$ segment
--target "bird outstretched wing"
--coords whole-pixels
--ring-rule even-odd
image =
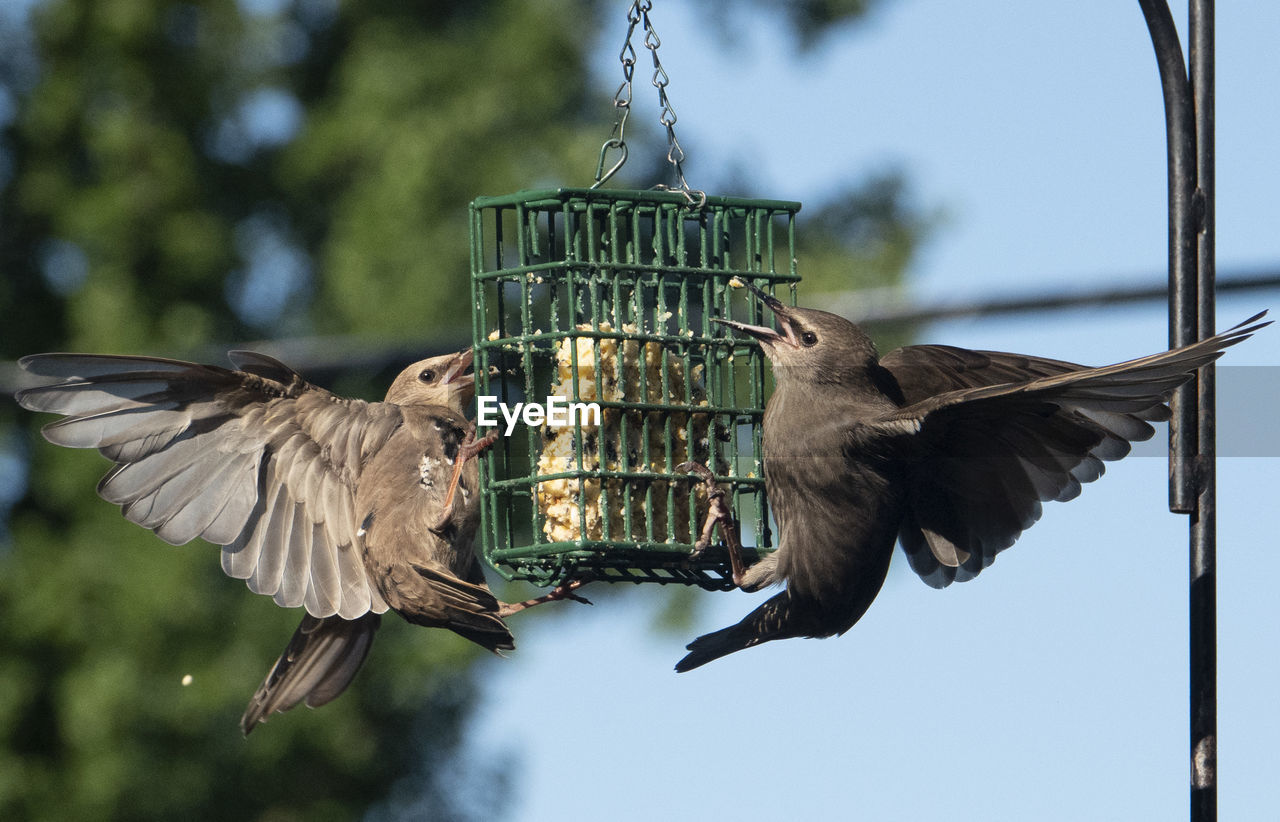
[[[402,423],[399,407],[343,398],[310,384],[284,364],[259,353],[231,352],[236,370],[159,358],[76,354],[41,354],[23,358],[19,364],[28,372],[54,381],[16,393],[17,401],[27,409],[65,415],[42,430],[49,441],[67,447],[96,448],[115,464],[98,485],[100,496],[121,506],[124,516],[175,545],[200,537],[222,546],[223,571],[286,607],[304,606],[317,620],[336,615],[349,620],[387,609],[353,544],[356,537],[355,486],[363,466]]]
[[[1032,379],[1079,370],[1086,367],[1075,363],[1012,353],[975,350],[943,345],[912,345],[893,350],[880,359],[879,364],[891,372],[897,387],[902,392],[901,402],[906,406],[932,399],[942,394],[964,389],[1023,382]]]
[[[906,514],[899,535],[912,569],[934,588],[973,578],[1041,517],[1041,502],[1070,500],[1105,471],[1102,463],[1126,456],[1132,442],[1150,439],[1155,430],[1150,423],[1168,419],[1167,397],[1203,366],[1268,323],[1258,323],[1264,312],[1219,335],[1188,346],[1098,369],[1025,356],[920,345],[889,353],[880,361],[899,387],[906,406],[868,421],[869,431],[900,439],[914,459],[910,474]]]

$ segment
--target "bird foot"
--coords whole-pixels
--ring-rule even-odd
[[[549,593],[539,597],[517,603],[503,603],[498,613],[499,618],[504,618],[520,611],[548,602],[564,600],[569,600],[589,605],[593,604],[587,599],[572,592],[591,580],[587,579],[579,579],[560,584]]]
[[[476,457],[495,443],[499,435],[496,429],[481,438],[476,439],[476,430],[473,425],[455,455],[452,474],[444,502],[442,506],[443,511],[440,517],[428,528],[437,535],[442,536],[452,523],[453,515],[453,500],[460,482],[462,469],[466,461]]]
[[[699,537],[690,556],[691,560],[699,557],[713,542],[714,530],[718,524],[729,555],[733,584],[739,588],[743,587],[745,579],[745,564],[741,542],[739,524],[733,514],[732,508],[725,502],[725,491],[718,486],[710,469],[698,462],[686,462],[676,466],[676,472],[696,475],[705,484],[708,501],[708,511]]]

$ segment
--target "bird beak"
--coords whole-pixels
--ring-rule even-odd
[[[715,318],[711,321],[725,325],[747,334],[767,345],[783,343],[798,347],[799,343],[795,329],[794,319],[790,309],[780,301],[745,280],[738,280],[772,311],[780,330],[761,326],[756,326],[725,319]]]
[[[473,361],[473,350],[469,348],[458,353],[448,365],[442,378],[440,385],[450,385],[465,381],[470,384],[473,375],[467,372]]]

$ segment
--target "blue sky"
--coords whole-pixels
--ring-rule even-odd
[[[1069,504],[1046,504],[1044,518],[977,580],[936,592],[910,574],[899,551],[884,590],[864,619],[841,639],[772,642],[681,676],[671,671],[687,639],[652,630],[666,590],[653,586],[519,625],[520,651],[487,664],[488,704],[477,725],[478,749],[507,748],[523,758],[515,777],[519,820],[760,819],[984,820],[1175,819],[1187,816],[1187,519],[1167,512],[1165,460],[1137,456],[1109,466],[1107,475]],[[837,185],[888,165],[906,168],[922,205],[943,207],[949,218],[910,272],[908,294],[927,300],[1135,281],[1163,272],[1167,260],[1163,113],[1153,54],[1137,3],[957,3],[893,0],[866,25],[836,33],[800,57],[778,19],[744,4],[715,4],[659,0],[654,11],[691,184],[748,169],[753,190],[721,192],[818,202]],[[1280,721],[1274,705],[1280,608],[1271,579],[1280,525],[1276,502],[1280,449],[1265,426],[1255,455],[1219,461],[1220,808],[1223,818],[1255,818],[1274,803],[1272,759]],[[1280,261],[1280,164],[1276,160],[1279,4],[1223,3],[1218,11],[1218,257],[1221,270]],[[1096,364],[1152,353],[1167,340],[1163,304],[946,323],[925,328],[922,341],[1019,351]],[[736,622],[762,595],[704,593],[697,634]],[[1280,332],[1272,327],[1227,355],[1232,365],[1280,365]],[[1280,292],[1220,298],[1219,326],[1231,325],[1263,307],[1280,308]],[[624,27],[599,33],[603,94],[615,88],[613,61]],[[636,117],[656,116],[649,89],[637,84]],[[1236,392],[1244,410],[1259,398]],[[1185,6],[1173,10],[1185,32]]]

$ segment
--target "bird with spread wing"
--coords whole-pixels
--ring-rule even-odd
[[[974,578],[1041,516],[1042,502],[1070,500],[1103,474],[1103,462],[1126,456],[1132,443],[1153,437],[1153,422],[1167,420],[1169,394],[1224,352],[1266,325],[1258,315],[1221,334],[1188,346],[1098,369],[1032,356],[931,345],[907,346],[880,357],[867,333],[850,321],[822,310],[791,307],[748,285],[775,316],[777,329],[726,320],[719,321],[756,339],[770,359],[776,384],[763,418],[763,456],[767,492],[779,529],[779,549],[746,569],[734,551],[736,584],[748,591],[784,581],[787,586],[735,625],[693,640],[676,670],[687,671],[730,653],[776,639],[844,634],[865,613],[883,585],[895,542],[901,542],[911,568],[928,584],[938,588]],[[732,514],[713,499],[713,514],[734,542]],[[702,543],[715,525],[709,518]]]
[[[274,358],[242,350],[229,354],[236,370],[160,358],[79,354],[38,354],[21,359],[23,369],[50,382],[17,392],[16,399],[26,409],[65,415],[42,430],[47,439],[61,446],[97,449],[115,464],[98,485],[98,493],[130,519],[174,545],[200,538],[222,546],[222,570],[283,606],[306,608],[301,624],[253,698],[240,724],[245,735],[268,717],[303,702],[316,708],[342,693],[365,660],[384,611],[391,609],[413,624],[448,629],[495,653],[515,647],[504,617],[538,602],[573,596],[564,591],[522,603],[503,604],[489,590],[473,546],[480,516],[476,454],[489,440],[478,440],[462,409],[474,394],[470,350],[416,362],[398,375],[381,403],[344,398],[317,387]]]

